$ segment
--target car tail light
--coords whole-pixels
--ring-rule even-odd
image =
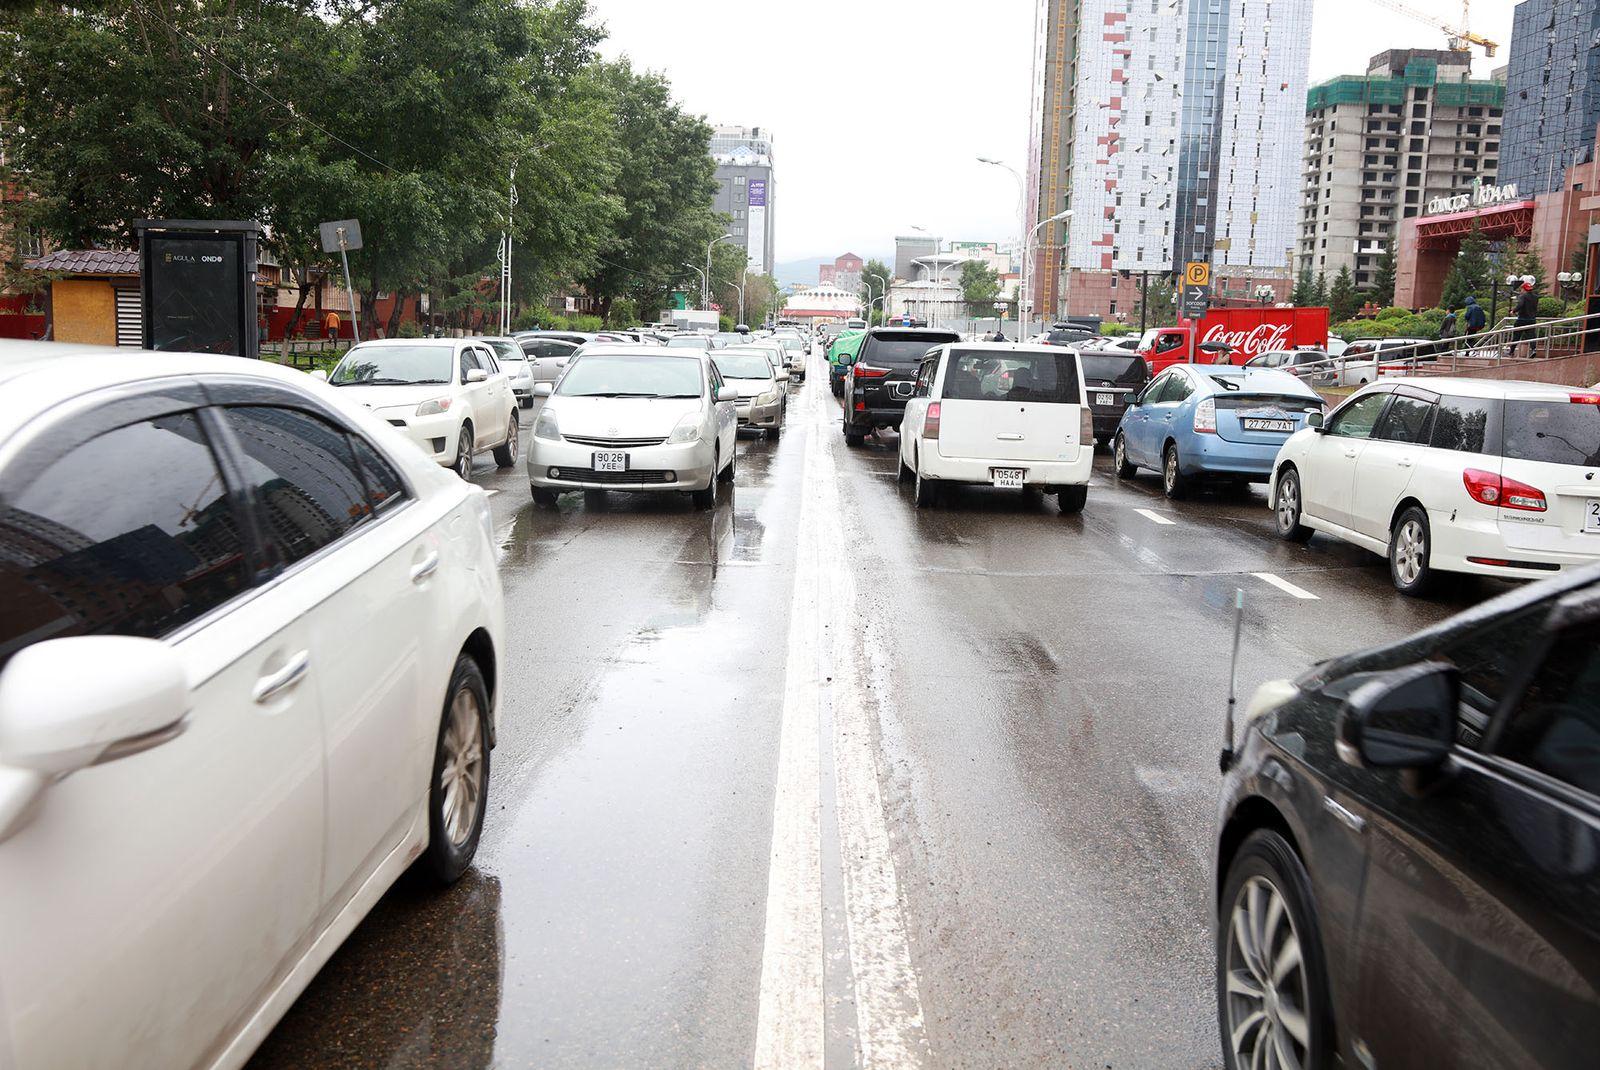
[[[858,378],[882,378],[890,374],[891,368],[873,366],[857,363],[854,367],[854,375]]]
[[[1600,405],[1600,393],[1581,393],[1569,395],[1569,402],[1576,404],[1591,404]]]
[[[938,439],[940,435],[941,411],[941,403],[933,402],[928,407],[926,411],[922,437],[926,439]]]
[[[1463,482],[1470,496],[1482,504],[1517,510],[1541,512],[1547,510],[1547,501],[1542,491],[1520,481],[1483,470],[1469,468],[1463,471]]]
[[[1080,405],[1080,423],[1078,445],[1091,444],[1095,441],[1095,436],[1092,410],[1088,404]]]
[[[1193,430],[1198,433],[1210,433],[1215,434],[1217,430],[1216,419],[1216,405],[1214,399],[1207,398],[1197,404],[1193,418]]]

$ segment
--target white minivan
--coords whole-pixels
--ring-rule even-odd
[[[1438,377],[1398,377],[1362,388],[1318,425],[1300,430],[1286,441],[1275,460],[1270,493],[1279,535],[1301,542],[1317,530],[1388,556],[1393,584],[1405,594],[1422,594],[1437,571],[1464,572],[1516,579],[1534,578],[1600,560],[1600,392],[1531,382]]]
[[[1079,358],[1074,349],[1053,345],[986,342],[947,343],[930,350],[919,367],[913,395],[907,402],[900,432],[899,479],[914,482],[917,506],[932,506],[941,485],[961,483],[1007,489],[1035,488],[1058,496],[1062,513],[1078,513],[1085,505],[1093,458],[1094,434]]]

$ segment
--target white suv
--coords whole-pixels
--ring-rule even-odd
[[[933,505],[941,484],[964,483],[1019,490],[1030,487],[1057,494],[1062,513],[1079,512],[1085,506],[1094,450],[1093,424],[1078,354],[1072,349],[1050,344],[948,343],[930,350],[919,366],[913,396],[907,401],[899,437],[900,481],[914,481],[917,506]]]
[[[1437,571],[1466,572],[1523,580],[1600,560],[1600,392],[1528,382],[1431,377],[1399,377],[1363,388],[1322,421],[1289,437],[1276,459],[1269,493],[1279,535],[1303,542],[1315,529],[1388,556],[1393,584],[1404,593],[1421,594]]]
[[[348,400],[361,404],[401,432],[441,465],[454,469],[464,479],[470,479],[473,455],[492,448],[497,466],[511,468],[518,460],[519,442],[518,404],[508,375],[500,367],[486,341],[447,339],[396,339],[362,342],[348,351],[326,380]]]

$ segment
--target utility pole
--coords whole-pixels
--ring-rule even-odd
[[[1146,329],[1148,293],[1148,270],[1141,270],[1141,307],[1140,332],[1142,336]]]
[[[710,241],[707,246],[701,307],[703,311],[709,309],[710,299],[709,281],[711,270],[712,247],[719,242],[732,239],[735,235],[728,233]]]

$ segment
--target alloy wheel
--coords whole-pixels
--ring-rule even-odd
[[[1114,466],[1120,470],[1126,467],[1126,457],[1124,440],[1122,436],[1118,435],[1115,440],[1113,449],[1114,453]]]
[[[1279,532],[1291,532],[1299,523],[1300,508],[1297,478],[1291,474],[1285,476],[1280,484],[1278,495],[1277,517]]]
[[[510,420],[507,444],[508,449],[514,464],[520,455],[519,428],[520,422],[514,413]]]
[[[1178,478],[1178,460],[1176,450],[1169,449],[1164,460],[1163,475],[1165,486],[1169,492],[1176,485]]]
[[[1426,536],[1419,521],[1409,517],[1401,525],[1395,536],[1394,565],[1397,575],[1406,587],[1416,583],[1423,570],[1426,547]]]
[[[1265,1070],[1299,1070],[1310,1061],[1309,985],[1300,939],[1283,895],[1266,877],[1254,875],[1241,886],[1231,910],[1226,958],[1225,1014],[1228,1040],[1235,1067]]]
[[[440,770],[441,823],[452,844],[458,847],[466,843],[475,828],[483,794],[483,755],[482,712],[476,695],[470,688],[462,687],[451,703],[450,717],[443,741],[443,759]]]
[[[471,432],[463,427],[458,440],[458,455],[455,467],[458,475],[464,480],[470,480],[472,465],[472,447],[473,441]]]

